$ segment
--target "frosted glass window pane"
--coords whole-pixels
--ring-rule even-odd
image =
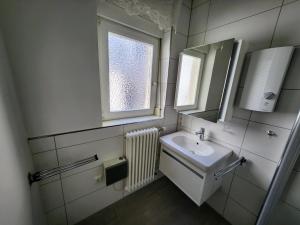
[[[183,106],[194,105],[196,100],[197,86],[198,82],[201,63],[201,58],[195,57],[188,55],[183,54],[181,58],[180,78],[179,83],[179,87],[177,99],[177,106]]]
[[[108,35],[109,71],[109,80],[110,102],[110,112],[150,109],[151,85],[152,70],[153,50],[153,45],[129,38],[124,36],[109,32]]]

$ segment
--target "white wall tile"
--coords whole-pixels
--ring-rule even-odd
[[[299,192],[300,188],[300,173],[298,172],[293,172],[289,178],[289,179],[288,183],[284,191],[284,193],[282,197],[283,201],[284,201],[300,210],[300,196]]]
[[[192,0],[183,0],[183,5],[187,6],[189,8],[193,7],[192,6]]]
[[[174,107],[174,101],[176,88],[176,84],[168,84],[167,87],[166,101],[165,105],[168,106],[170,106]]]
[[[247,160],[247,162],[242,166],[237,168],[237,175],[243,178],[267,191],[271,182],[276,169],[277,164],[274,162],[266,159],[255,154],[253,154],[243,149],[240,156],[244,156]]]
[[[280,15],[276,29],[273,42],[273,46],[295,45],[299,45],[300,43],[300,30],[298,29],[294,29],[299,26],[300,20],[300,13],[299,15],[300,7],[300,1],[297,1],[287,5],[283,5]]]
[[[123,134],[123,127],[121,126],[114,126],[116,127],[111,127],[98,129],[94,130],[78,132],[55,136],[55,139],[57,148],[60,148],[75,145],[81,144],[89,142],[103,139],[121,135]]]
[[[209,2],[207,2],[205,3],[200,5],[192,10],[191,15],[190,27],[189,34],[190,35],[198,34],[205,31],[206,29],[207,19],[209,6]]]
[[[99,141],[92,142],[65,148],[59,149],[58,152],[58,156],[60,164],[62,165],[92,156],[97,153],[99,160],[86,165],[80,167],[71,171],[63,173],[63,176],[74,174],[87,169],[93,168],[100,165],[105,161],[119,157],[123,155],[123,136],[119,136],[117,137],[104,139]]]
[[[208,43],[216,42],[227,39],[232,38],[240,38],[246,40],[249,44],[249,51],[265,48],[269,47],[271,39],[274,29],[279,11],[279,9],[277,8],[252,17],[247,18],[221,27],[216,29],[211,30],[206,33],[206,38],[205,42]]]
[[[220,190],[224,193],[228,194],[230,191],[231,186],[234,175],[234,172],[231,172],[222,177],[222,185]]]
[[[47,212],[54,209],[64,205],[62,189],[61,188],[61,182],[59,181],[55,181],[44,185],[41,185],[40,188],[41,197],[44,207],[45,212]]]
[[[284,4],[287,4],[295,1],[299,1],[297,0],[284,0]]]
[[[162,133],[161,135],[165,135],[176,132],[177,130],[177,123],[173,124],[164,124],[165,129],[166,128]]]
[[[238,88],[238,90],[236,96],[234,107],[233,116],[239,118],[249,120],[251,115],[251,111],[250,110],[246,110],[241,108],[239,108],[239,104],[242,94],[243,88]]]
[[[194,35],[188,37],[188,41],[187,46],[188,48],[193,47],[200,45],[202,45],[204,43],[205,33],[206,32],[204,32]]]
[[[291,130],[271,126],[257,123],[253,122],[250,122],[246,133],[244,142],[242,147],[247,150],[255,154],[256,154],[273,161],[277,163],[280,159]],[[275,131],[276,135],[274,136],[268,136],[265,132],[269,130]]]
[[[281,6],[282,0],[250,0],[252,1],[244,0],[212,0],[210,8],[208,24],[208,30],[225,24],[230,23],[255,14],[277,7]]]
[[[278,203],[278,204],[274,211],[273,215],[269,224],[272,225],[294,225],[299,224],[300,218],[300,211],[289,205],[284,203]]]
[[[282,90],[279,97],[276,107],[274,112],[271,113],[257,112],[254,111],[251,116],[251,120],[254,121],[268,124],[285,128],[290,129],[291,129],[296,119],[298,112],[300,108],[300,90]]]
[[[223,214],[223,212],[225,205],[227,197],[228,196],[219,189],[207,200],[207,203],[216,211],[221,215]]]
[[[44,138],[41,138],[37,139],[29,140],[29,145],[31,149],[32,153],[36,153],[46,151],[55,149],[55,146],[54,137],[48,137]]]
[[[177,123],[178,114],[174,108],[172,107],[166,107],[165,110],[165,119],[164,124],[172,124]]]
[[[172,36],[171,47],[171,51],[170,56],[173,58],[178,58],[181,51],[186,48],[187,42],[187,36],[180,33],[173,33]]]
[[[58,166],[57,156],[56,154],[56,150],[53,150],[45,152],[35,154],[32,156],[34,164],[35,170],[36,171],[42,170],[45,169],[50,169]]]
[[[256,215],[258,215],[261,206],[262,206],[264,198],[267,192],[255,186],[247,181],[242,179],[235,175],[232,185],[230,193],[230,197],[233,199],[245,208]]]
[[[180,125],[182,129],[189,131],[191,131],[192,127],[192,123],[193,117],[188,115],[180,114]]]
[[[180,15],[179,15],[177,28],[176,32],[183,33],[181,34],[188,35],[189,25],[191,9],[185,6],[184,6],[182,7],[181,8]]]
[[[65,201],[68,202],[76,199],[82,196],[90,193],[95,191],[95,190],[103,188],[106,186],[105,179],[104,171],[102,166],[100,166],[71,176],[66,177],[62,179],[62,183],[64,192]],[[97,179],[98,175],[100,177],[98,181]]]
[[[79,199],[78,199],[67,204],[67,211],[69,222],[70,225],[72,225],[97,212],[116,201],[121,199],[122,197],[122,191],[116,191],[113,185],[109,186],[109,187],[99,190]]]
[[[198,118],[194,118],[192,124],[192,130],[195,131],[200,129],[200,127],[204,127],[206,130],[206,134],[211,138],[217,139],[226,143],[237,146],[241,146],[243,137],[245,132],[246,128],[248,122],[245,120],[234,118],[229,122],[223,123],[215,123]]]
[[[255,223],[256,217],[233,200],[229,198],[227,204],[226,203],[226,208],[224,212],[224,217],[233,225],[254,225]]]
[[[291,61],[283,84],[283,88],[286,89],[300,89],[300,78],[299,74],[300,68],[300,47],[296,48],[293,54],[292,60]]]
[[[202,4],[209,1],[210,0],[193,0],[192,5],[193,8],[197,7]]]
[[[168,83],[176,83],[177,81],[177,77],[178,63],[178,59],[172,59],[170,58],[169,70],[168,79]]]
[[[251,111],[239,108],[240,107],[234,106],[234,108],[232,116],[238,118],[246,120],[250,120],[249,119],[251,115]]]
[[[55,210],[48,212],[46,216],[47,220],[47,224],[50,225],[67,225],[67,219],[65,209],[65,207],[59,207],[61,208],[53,209]]]

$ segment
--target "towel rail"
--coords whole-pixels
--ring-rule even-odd
[[[34,174],[29,173],[28,175],[29,183],[30,185],[35,182],[43,180],[62,173],[65,172],[66,172],[79,167],[90,163],[98,160],[99,159],[96,153],[94,156],[84,159],[68,164],[63,166],[57,167],[51,169],[47,169],[33,173]]]
[[[215,178],[218,179],[218,178],[223,176],[235,169],[237,167],[242,165],[247,161],[245,157],[242,157],[237,160],[233,162],[224,168],[214,173]]]

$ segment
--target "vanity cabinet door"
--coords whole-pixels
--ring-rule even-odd
[[[167,152],[163,150],[160,157],[160,163],[159,170],[164,174],[177,186],[189,197],[198,205],[201,205],[203,201],[201,201],[202,197],[203,190],[204,184],[204,179],[201,175],[194,171],[183,163],[176,155],[176,157]]]

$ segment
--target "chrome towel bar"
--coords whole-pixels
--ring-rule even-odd
[[[99,159],[96,153],[94,156],[84,159],[68,164],[63,166],[57,167],[51,169],[47,169],[33,173],[34,174],[29,173],[28,176],[29,181],[30,185],[35,182],[43,180],[62,173],[65,172],[66,172],[79,167],[90,163],[98,160]]]
[[[224,168],[214,173],[214,177],[217,179],[225,175],[233,170],[237,167],[242,165],[247,161],[245,157],[242,157],[237,160],[233,162]]]

